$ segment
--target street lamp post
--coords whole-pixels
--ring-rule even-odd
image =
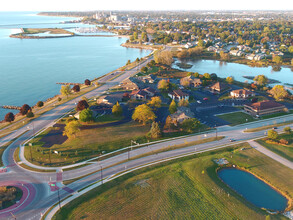
[[[100,175],[101,183],[102,185],[103,183],[103,169],[102,165],[100,165],[101,171],[100,170],[101,177]]]

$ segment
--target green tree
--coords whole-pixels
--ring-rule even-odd
[[[75,137],[76,133],[78,133],[80,130],[80,126],[81,126],[79,122],[75,120],[68,122],[65,127],[63,132],[63,136],[67,136],[70,139]]]
[[[158,84],[158,89],[160,89],[162,91],[168,91],[169,89],[170,84],[167,80],[163,79],[159,81]]]
[[[288,134],[292,133],[291,132],[291,128],[288,126],[286,127],[284,127],[283,131]]]
[[[120,104],[119,103],[118,101],[112,108],[112,114],[114,114],[116,116],[121,116],[123,112],[123,110]]]
[[[253,80],[254,80],[257,85],[264,86],[268,83],[268,78],[264,75],[258,75],[256,76],[255,76]]]
[[[170,114],[174,114],[177,110],[177,105],[175,101],[176,100],[172,100],[172,101],[169,106],[169,110]]]
[[[93,121],[93,112],[88,108],[83,110],[82,110],[79,115],[79,117],[80,121],[85,122]]]
[[[148,105],[144,104],[143,104],[136,107],[132,116],[132,119],[141,123],[144,125],[149,122],[155,120],[156,116],[152,110]]]
[[[194,75],[194,77],[199,78],[199,74],[200,73],[196,72],[192,75]]]
[[[210,74],[208,73],[204,73],[203,75],[206,80],[210,80],[211,78]]]
[[[198,43],[199,48],[200,47],[204,47],[204,41],[203,40],[199,40]]]
[[[288,49],[289,54],[290,53],[293,53],[293,46],[290,46]]]
[[[141,69],[141,73],[142,72],[146,73],[148,70],[148,68],[146,67],[142,67]]]
[[[282,57],[278,56],[274,56],[272,59],[273,63],[274,62],[278,65],[282,64]]]
[[[268,138],[273,140],[277,140],[278,138],[278,133],[274,130],[268,130]]]
[[[156,96],[157,97],[152,97],[151,99],[147,104],[147,105],[156,109],[161,107],[162,101],[160,97]]]
[[[26,118],[30,118],[34,117],[34,113],[30,110],[31,111],[28,111],[26,115],[28,117]]]
[[[234,81],[234,77],[232,76],[230,76],[226,78],[226,82],[230,84],[232,84]]]
[[[273,96],[276,100],[280,100],[285,98],[289,96],[289,94],[286,89],[285,89],[283,85],[276,85],[268,92],[273,95]]]
[[[180,127],[185,131],[190,133],[194,131],[200,124],[200,123],[197,119],[193,118],[189,118],[191,119],[185,119],[182,123]]]
[[[133,39],[136,40],[138,39],[138,34],[139,33],[135,32],[133,34]]]
[[[131,60],[128,60],[126,64],[127,65],[131,64]]]
[[[184,107],[188,107],[189,105],[189,101],[186,99],[181,99],[178,104],[179,107],[184,106]]]
[[[150,138],[156,139],[160,137],[161,137],[161,130],[159,124],[156,122],[152,122],[152,125],[150,130],[147,136],[152,137]]]
[[[71,92],[70,85],[63,85],[62,87],[61,85],[61,90],[60,91],[62,95],[67,97],[67,99],[69,94],[70,96]]]

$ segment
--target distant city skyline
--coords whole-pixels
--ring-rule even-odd
[[[48,1],[30,0],[22,1],[24,0],[17,0],[15,1],[7,1],[1,5],[0,11],[82,11],[105,10],[293,10],[293,5],[287,0],[279,0],[277,4],[263,0],[248,0],[241,2],[233,0],[222,0],[198,1],[184,0],[178,1],[172,0],[168,1],[164,0],[162,1],[152,0],[146,1],[124,0],[100,1],[86,0],[74,2],[69,0],[52,0]]]

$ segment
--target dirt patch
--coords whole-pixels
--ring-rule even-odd
[[[140,180],[135,183],[136,186],[140,186],[141,188],[145,188],[150,186],[150,185],[147,181],[149,180],[145,179],[144,180]]]
[[[63,133],[65,125],[63,124],[56,124],[52,127],[55,129],[53,129],[39,141],[44,142],[44,145],[41,147],[49,148],[53,146],[55,144],[61,144],[65,142],[68,138],[67,136],[63,136]]]

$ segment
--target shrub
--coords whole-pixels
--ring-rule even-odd
[[[76,109],[77,111],[81,111],[89,107],[89,106],[86,100],[80,100],[77,105]]]
[[[78,85],[74,85],[72,89],[74,92],[79,92],[80,90],[80,86]]]
[[[4,120],[6,122],[11,122],[15,120],[15,117],[13,113],[11,112],[10,112],[6,114]]]
[[[26,115],[30,110],[31,112],[31,107],[29,105],[25,104],[21,107],[20,112],[22,115]]]
[[[284,139],[280,139],[279,143],[280,141],[280,144],[287,145],[288,145],[288,141]]]
[[[25,115],[29,118],[30,118],[34,117],[34,113],[31,111],[30,111]]]
[[[37,103],[37,107],[42,107],[44,105],[43,101],[38,101]]]
[[[84,84],[88,86],[91,85],[91,81],[88,79],[86,79],[84,83]]]
[[[79,115],[79,117],[80,121],[84,122],[88,122],[93,120],[93,112],[89,109],[85,109],[81,111]]]
[[[283,131],[288,134],[292,133],[291,132],[291,128],[288,126],[286,127],[284,127]]]

